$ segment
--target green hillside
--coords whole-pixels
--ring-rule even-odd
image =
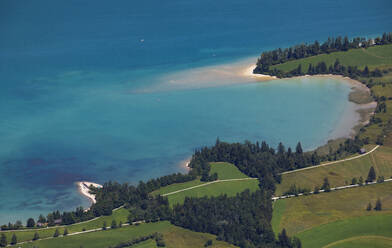
[[[235,181],[233,181],[201,182],[200,179],[197,179],[192,181],[183,183],[174,184],[164,187],[163,187],[158,190],[153,192],[153,195],[157,195],[159,194],[164,195],[173,192],[189,188],[200,185],[206,185],[203,186],[187,190],[173,194],[167,195],[169,202],[171,206],[178,203],[182,203],[186,197],[193,197],[216,196],[223,194],[227,194],[229,196],[234,196],[239,193],[247,189],[254,191],[258,189],[258,180],[254,179]],[[234,164],[217,162],[215,163],[210,163],[211,167],[210,174],[217,173],[219,180],[239,179],[250,178],[246,176],[246,175],[239,171],[237,167]]]
[[[282,180],[280,184],[277,184],[275,195],[281,195],[288,190],[289,190],[290,186],[294,184],[302,188],[308,188],[313,190],[315,186],[321,186],[325,177],[328,177],[331,187],[349,185],[354,177],[358,179],[361,175],[366,180],[371,165],[375,168],[376,174],[378,176],[383,176],[389,179],[392,175],[392,147],[382,146],[372,153],[357,159],[347,161],[307,170],[282,175]]]
[[[278,69],[287,72],[297,68],[299,64],[301,64],[302,70],[305,74],[310,64],[315,65],[323,61],[328,65],[333,65],[337,58],[340,62],[340,63],[345,65],[358,66],[358,68],[363,69],[367,65],[371,69],[378,67],[378,68],[392,65],[392,45],[384,45],[382,46],[376,46],[365,49],[361,48],[357,49],[352,49],[348,51],[336,52],[329,54],[323,54],[302,59],[290,61],[282,64],[271,66],[271,69]]]

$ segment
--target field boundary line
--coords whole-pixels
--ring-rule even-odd
[[[164,194],[160,195],[162,196],[166,196],[178,193],[189,190],[197,188],[202,187],[216,183],[225,182],[234,181],[251,180],[255,180],[259,178],[239,178],[237,179],[228,179],[218,180],[194,186],[179,190],[171,192]]]
[[[63,228],[66,228],[72,226],[74,226],[91,222],[95,220],[99,219],[104,216],[102,215],[103,216],[99,216],[92,219],[81,222],[74,223],[69,225],[58,225],[48,227],[38,228],[29,228],[13,230],[0,230],[0,233],[5,232],[11,232],[11,233],[15,232],[19,232],[36,231],[48,230],[52,229],[65,227]],[[118,210],[122,208],[124,208],[124,206],[121,206],[112,210],[113,212]],[[67,234],[69,235],[73,234],[71,233]]]
[[[296,195],[292,194],[279,196],[275,196],[271,198],[272,200],[276,201],[276,200],[289,198],[301,196],[310,195],[312,194],[326,193],[334,191],[346,189],[350,188],[363,187],[370,185],[377,184],[379,184],[392,181],[392,178],[388,179],[383,180],[385,181],[379,182],[375,181],[366,183],[361,185],[359,184],[348,185],[335,187],[334,188],[330,188],[330,191],[326,191],[323,189],[320,190],[316,193],[313,191],[311,191],[307,193],[299,193]]]
[[[366,153],[362,154],[352,157],[340,160],[328,162],[323,164],[312,166],[307,167],[294,170],[290,171],[282,172],[281,175],[290,174],[295,172],[307,170],[315,168],[317,168],[334,164],[344,162],[353,160],[366,156],[370,154],[376,150],[380,147],[380,145],[376,145],[373,149]]]

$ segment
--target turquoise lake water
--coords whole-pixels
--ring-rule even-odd
[[[133,183],[150,178],[184,170],[180,165],[196,148],[214,143],[217,136],[226,141],[264,140],[275,146],[281,141],[293,147],[300,140],[306,149],[312,149],[332,138],[348,132],[355,118],[354,105],[346,100],[351,86],[332,79],[302,79],[255,83],[252,79],[225,75],[233,68],[255,62],[258,54],[263,50],[340,35],[355,35],[372,36],[392,29],[392,1],[335,0],[315,2],[310,0],[296,1],[245,1],[223,0],[117,1],[111,4],[107,1],[19,1],[3,0],[0,4],[0,87],[0,223],[33,217],[58,209],[69,210],[81,205],[87,207],[90,203],[78,194],[75,181],[88,180],[100,183],[110,180]]]

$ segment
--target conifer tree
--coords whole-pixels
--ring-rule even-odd
[[[298,154],[302,154],[303,152],[303,150],[300,142],[299,141],[296,147],[296,153]]]
[[[381,211],[382,209],[382,204],[380,199],[377,200],[374,210],[375,209],[377,211]]]
[[[15,233],[14,232],[11,239],[11,243],[9,244],[13,245],[17,244],[17,237]]]
[[[281,233],[278,235],[279,243],[282,247],[290,247],[291,245],[290,238],[288,237],[285,229],[283,229]]]
[[[367,211],[371,211],[372,210],[372,206],[370,202],[369,203],[366,209]]]
[[[4,233],[1,234],[0,243],[0,247],[6,247],[8,243],[7,244],[7,239]]]
[[[330,190],[330,184],[327,176],[326,178],[325,176],[322,188],[325,192],[329,192]]]
[[[27,225],[25,225],[29,228],[34,227],[35,226],[35,222],[33,218],[29,218],[27,221]]]
[[[38,240],[40,238],[38,232],[35,232],[34,237],[33,235],[33,240]]]
[[[111,225],[111,229],[116,229],[117,228],[117,224],[116,220],[113,219]]]
[[[363,184],[363,179],[361,175],[358,182],[358,183],[361,187]]]
[[[366,182],[367,183],[372,182],[376,179],[376,175],[374,167],[372,166],[369,171],[368,176]]]
[[[54,233],[53,237],[58,237],[59,235],[59,231],[57,227]]]

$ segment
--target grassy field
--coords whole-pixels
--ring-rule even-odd
[[[296,197],[277,201],[274,205],[273,222],[273,227],[275,232],[279,232],[284,228],[291,234],[296,234],[324,224],[352,217],[392,214],[392,197],[391,193],[392,187],[392,183],[387,182],[381,184],[371,185],[319,194],[315,195]],[[367,204],[371,202],[373,206],[378,198],[382,201],[383,211],[366,211]]]
[[[216,240],[216,236],[210,234],[194,232],[189,230],[172,225],[170,228],[163,232],[165,242],[167,247],[172,248],[197,248],[204,247],[204,244],[209,240],[213,240],[213,245],[209,247],[220,248],[233,248],[237,246],[229,244],[225,242],[219,241]]]
[[[238,169],[235,165],[229,163],[223,162],[216,162],[214,163],[210,163],[211,165],[211,169],[210,174],[217,173],[218,175],[218,179],[222,179],[221,180],[225,179],[229,179],[246,178],[248,177],[240,171]]]
[[[193,189],[181,192],[167,196],[171,206],[178,203],[182,203],[187,196],[190,197],[217,196],[222,194],[226,194],[229,196],[233,196],[247,189],[254,191],[258,189],[258,180],[245,180],[241,181],[237,181],[219,182]],[[211,169],[210,173],[217,173],[219,180],[231,179],[248,178],[246,175],[239,171],[237,167],[229,163],[218,162],[216,163],[211,163]],[[201,179],[196,179],[196,180],[188,182],[170,185],[162,188],[154,192],[153,191],[153,195],[164,194],[187,188],[206,183],[199,180]]]
[[[241,172],[240,172],[237,167],[232,164],[228,163],[221,162],[218,162],[214,163],[210,163],[211,165],[211,169],[210,174],[217,173],[218,175],[218,179],[229,179],[244,178],[248,177]],[[159,190],[155,191],[152,193],[153,195],[164,194],[172,192],[186,188],[192,187],[198,185],[203,184],[206,182],[202,182],[198,179],[189,182],[173,184],[165,187],[160,188]]]
[[[329,54],[323,54],[302,59],[287,62],[279,65],[271,66],[271,70],[272,69],[276,68],[285,72],[290,71],[298,67],[301,63],[302,71],[306,73],[310,63],[314,65],[322,61],[326,62],[327,66],[332,65],[339,58],[340,63],[349,65],[356,66],[361,69],[367,65],[370,69],[377,67],[381,68],[392,64],[392,45],[385,45],[383,46],[377,46],[371,47],[367,49],[354,49],[344,52],[336,52]]]
[[[157,246],[155,240],[150,240],[152,239],[145,241],[131,247],[136,248],[157,248]]]
[[[88,222],[80,223],[68,226],[67,227],[69,233],[71,233],[83,231],[83,229],[87,230],[101,228],[106,220],[107,226],[109,226],[114,218],[118,224],[121,220],[123,223],[127,223],[127,218],[129,214],[129,211],[123,208],[121,208],[113,212],[112,216],[103,216],[97,219]],[[15,233],[17,236],[19,242],[23,241],[32,240],[35,232],[39,233],[40,238],[52,237],[55,231],[56,227],[52,227],[48,228],[34,230],[14,232],[12,231],[4,232],[7,236],[7,240],[11,240],[12,234]],[[60,235],[64,233],[64,227],[58,227]]]
[[[170,195],[168,197],[169,202],[171,206],[184,201],[185,197],[195,197],[214,196],[218,196],[224,194],[230,196],[234,196],[238,193],[245,191],[246,189],[250,189],[252,192],[258,190],[258,180],[246,180],[242,181],[236,181],[220,182],[211,184],[206,186],[193,189],[185,191]]]
[[[169,228],[172,225],[168,222],[158,222],[154,223],[143,224],[136,226],[131,226],[119,228],[114,230],[100,231],[72,236],[62,237],[51,239],[38,241],[16,246],[19,247],[30,247],[37,246],[40,248],[52,247],[73,248],[83,246],[83,248],[94,248],[107,247],[124,241],[128,241],[134,238],[151,234],[155,232],[161,232]]]
[[[368,247],[377,248],[382,248],[391,247],[392,245],[392,238],[380,236],[358,236],[360,237],[355,237],[344,240],[338,241],[324,247],[335,248],[353,248],[351,247],[360,248],[370,248]]]
[[[374,166],[377,176],[381,175],[389,179],[392,175],[392,147],[381,146],[374,152],[366,156],[357,159],[316,168],[282,175],[282,180],[281,184],[277,184],[276,195],[281,195],[289,189],[291,185],[295,184],[303,188],[308,188],[313,190],[315,186],[321,186],[325,177],[328,177],[331,187],[340,186],[350,184],[353,177],[359,178],[361,175],[366,180],[370,167]]]
[[[383,247],[392,247],[392,229],[390,228],[392,225],[392,215],[374,215],[372,216],[364,216],[355,218],[351,218],[323,225],[317,227],[297,234],[296,236],[300,238],[304,248],[316,248],[321,247],[328,248],[356,247],[354,248]]]
[[[194,232],[178,227],[172,225],[168,222],[157,222],[119,228],[114,230],[101,231],[73,236],[62,237],[46,240],[41,240],[17,246],[17,247],[28,248],[36,246],[43,248],[55,247],[70,248],[80,247],[87,248],[106,248],[118,244],[118,243],[128,241],[138,237],[148,235],[157,232],[163,233],[166,247],[179,248],[190,248],[203,247],[206,241],[210,239],[213,240],[213,247],[217,248],[226,247],[234,248],[235,247],[227,243],[214,240],[216,239],[215,235]],[[141,243],[134,247],[152,248],[156,246],[155,242],[151,240]]]

